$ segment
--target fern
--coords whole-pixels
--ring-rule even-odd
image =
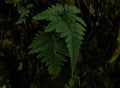
[[[82,18],[81,18],[76,15],[81,11],[74,6],[64,5],[64,6],[57,4],[56,5],[52,5],[52,7],[40,13],[39,13],[32,18],[35,20],[46,20],[51,22],[45,27],[44,33],[53,33],[53,32],[57,34],[57,33],[60,34],[59,38],[64,38],[65,43],[66,41],[66,46],[68,49],[71,62],[71,66],[72,74],[74,74],[74,71],[76,67],[79,51],[79,50],[81,47],[82,42],[84,33],[85,31],[85,27],[86,25]],[[64,58],[63,60],[65,60],[63,53],[61,52],[63,52],[65,48],[59,46],[58,43],[60,41],[56,40],[53,41],[53,39],[56,37],[51,37],[53,38],[49,39],[49,46],[47,42],[46,44],[48,45],[41,44],[44,43],[47,36],[45,36],[41,35],[42,39],[37,39],[38,37],[36,36],[31,47],[32,51],[31,53],[35,52],[37,53],[42,52],[37,56],[41,58],[40,56],[44,57],[48,57],[47,58],[43,58],[42,62],[46,62],[47,67],[49,65],[48,69],[50,74],[53,74],[54,71],[57,71],[55,72],[56,74],[60,73],[61,69],[60,66],[63,65],[61,62],[59,62],[60,57]],[[58,52],[61,47],[62,49],[63,50],[59,53],[62,53],[62,54],[58,54],[55,52]],[[64,42],[60,42],[59,44],[64,45]],[[44,45],[44,48],[43,46],[41,47],[40,45]],[[38,34],[39,37],[41,34]],[[40,50],[43,49],[42,51]],[[52,51],[54,52],[49,52]],[[60,64],[55,64],[58,63]],[[54,67],[55,65],[55,69]]]
[[[30,54],[33,53],[39,53],[37,57],[37,58],[41,58],[41,62],[43,63],[45,62],[46,64],[44,65],[48,66],[48,68],[49,74],[54,76],[54,77],[59,75],[60,71],[62,70],[61,68],[64,64],[62,63],[66,61],[66,60],[65,56],[69,56],[67,54],[67,50],[65,46],[65,44],[62,40],[58,40],[58,39],[55,34],[51,33],[47,33],[39,32],[35,37],[32,43],[32,44],[28,47],[31,48]]]
[[[33,4],[29,4],[27,5],[25,6],[27,7],[23,7],[23,6],[18,9],[18,14],[19,12],[20,16],[16,23],[14,24],[16,25],[24,23],[25,24],[27,19],[25,18],[29,17],[30,11],[30,10],[33,6]]]

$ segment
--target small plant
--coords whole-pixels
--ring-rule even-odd
[[[18,12],[20,15],[20,16],[16,23],[14,24],[18,25],[16,24],[20,24],[24,23],[25,25],[27,17],[29,17],[30,13],[30,10],[33,6],[33,4],[27,4],[26,7],[21,6],[18,10]]]
[[[35,20],[45,20],[51,22],[45,27],[44,32],[40,31],[34,38],[30,46],[29,45],[30,53],[30,54],[37,53],[38,53],[37,59],[38,58],[40,58],[42,63],[45,63],[46,66],[48,66],[48,70],[50,75],[54,76],[58,76],[60,73],[62,69],[61,67],[63,66],[65,61],[66,61],[66,57],[70,57],[72,74],[74,74],[74,70],[75,70],[78,58],[80,48],[82,43],[83,37],[85,31],[85,27],[86,25],[82,18],[78,17],[77,14],[81,11],[74,6],[71,6],[66,4],[63,6],[59,4],[55,4],[57,5],[52,5],[51,9],[50,7],[46,10],[42,12],[39,13],[32,18]]]
[[[18,14],[20,15],[16,23],[14,24],[16,25],[21,24],[25,24],[27,19],[28,18],[30,14],[30,10],[32,9],[33,5],[34,4],[29,4],[23,5],[24,1],[20,0],[5,0],[5,3],[12,4],[13,4],[14,7],[17,8]]]

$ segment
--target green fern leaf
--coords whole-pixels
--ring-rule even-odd
[[[77,61],[78,57],[79,51],[81,43],[82,43],[82,39],[83,39],[81,35],[78,33],[74,33],[76,32],[71,33],[73,31],[69,32],[69,34],[66,35],[66,39],[67,47],[69,51],[71,60],[71,66],[72,72],[73,74],[75,69],[78,59]],[[72,30],[72,29],[71,28],[71,30]]]
[[[58,76],[60,74],[61,70],[61,68],[64,64],[64,63],[66,60],[65,56],[68,56],[68,52],[66,46],[65,48],[65,44],[64,41],[60,40],[58,40],[58,37],[57,39],[56,34],[52,33],[47,33],[39,32],[35,37],[33,41],[29,47],[31,50],[30,49],[30,54],[33,53],[38,53],[37,59],[38,58],[40,58],[42,63],[46,63],[45,64],[48,68],[49,74],[53,76]]]
[[[65,39],[66,45],[67,49],[68,47],[69,54],[71,61],[71,66],[72,74],[74,74],[74,71],[76,67],[79,51],[79,50],[81,47],[82,42],[84,33],[85,31],[85,27],[86,25],[82,18],[78,17],[77,14],[81,12],[78,8],[74,6],[70,6],[66,4],[67,5],[61,6],[63,5],[55,4],[57,5],[52,5],[52,7],[40,13],[33,17],[34,20],[46,20],[50,21],[50,24],[45,28],[44,32],[48,33],[49,32],[53,32],[53,31],[60,34],[60,37]],[[42,62],[47,62],[46,65],[46,66],[50,66],[48,70],[52,69],[51,70],[49,73],[53,72],[53,69],[57,71],[56,67],[55,69],[52,68],[56,65],[53,66],[52,64],[53,62],[58,63],[59,59],[61,61],[63,61],[66,59],[61,60],[61,58],[64,58],[63,54],[64,50],[59,48],[58,44],[58,40],[54,41],[53,40],[51,44],[50,42],[50,46],[49,44],[46,50],[48,49],[48,51],[51,50],[49,51],[54,51],[54,53],[49,52],[51,53],[43,52],[42,56],[40,53],[40,56],[46,57],[48,58],[44,58]],[[60,61],[59,64],[61,66],[62,64]],[[51,58],[53,57],[53,59],[51,60],[48,59]],[[51,57],[47,57],[48,54]],[[61,68],[60,69],[58,65],[59,70],[61,70]],[[63,41],[62,43],[59,44],[61,44],[63,43],[64,45]],[[56,53],[59,52],[59,54]],[[48,47],[51,46],[53,47]],[[35,51],[34,48],[33,50]],[[53,46],[54,44],[54,48]],[[62,46],[61,47],[62,49]],[[37,50],[36,51],[37,53]]]

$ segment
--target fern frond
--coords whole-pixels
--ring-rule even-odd
[[[67,47],[70,54],[71,62],[71,66],[72,72],[73,74],[78,60],[79,50],[81,47],[82,42],[84,33],[83,32],[82,30],[84,29],[78,28],[80,29],[73,27],[75,26],[74,22],[72,25],[74,26],[70,27],[69,25],[68,30],[69,32],[65,35],[64,33],[66,44],[67,42]],[[62,33],[61,35],[63,35]]]
[[[65,43],[61,40],[59,40],[57,39],[55,34],[53,33],[47,33],[39,32],[35,37],[29,48],[31,49],[30,52],[31,53],[38,53],[37,59],[38,58],[40,58],[42,63],[46,63],[45,64],[48,68],[49,74],[53,76],[58,76],[60,74],[61,70],[61,68],[64,64],[64,63],[66,60],[65,56],[68,56],[68,52],[65,46]]]
[[[71,66],[72,74],[73,74],[76,67],[79,51],[79,50],[81,47],[82,42],[84,33],[85,31],[85,27],[86,25],[82,18],[78,17],[77,14],[81,12],[78,8],[74,6],[70,6],[66,4],[67,5],[62,6],[58,4],[55,5],[52,5],[52,7],[40,13],[33,17],[33,19],[38,20],[46,20],[50,21],[50,25],[49,23],[47,27],[46,27],[44,31],[46,33],[55,31],[54,32],[61,34],[60,35],[60,37],[64,38],[66,43],[66,47],[68,48],[69,54],[71,61]],[[60,48],[58,49],[59,46],[57,46],[58,44],[58,39],[57,41],[54,41],[48,46],[52,46],[52,47],[47,48],[46,50],[48,49],[49,52],[50,48],[53,52],[54,50],[54,54],[45,52],[43,52],[43,54],[47,53],[46,55],[48,54],[51,58],[54,57],[54,60],[49,60],[49,57],[48,57],[42,62],[46,62],[46,61],[49,63],[46,63],[47,66],[54,62],[58,63],[58,57],[60,61],[60,57],[61,57],[65,58],[62,56],[60,56],[64,54],[62,52],[65,50],[62,50],[60,55],[56,54],[56,52],[60,52]],[[50,68],[53,68],[53,66],[52,64],[49,68],[49,71],[51,69],[51,70],[50,73],[53,72],[54,69],[53,69]],[[60,67],[62,64],[63,63],[59,63]],[[45,57],[45,55],[41,55],[44,57]],[[59,70],[62,70],[59,68],[58,66]],[[55,70],[57,70],[56,67]],[[54,46],[53,48],[53,44]]]

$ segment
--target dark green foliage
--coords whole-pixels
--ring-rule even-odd
[[[45,64],[50,66],[48,68],[50,74],[54,75],[55,72],[60,73],[61,70],[59,66],[63,65],[62,64],[62,63],[56,61],[61,58],[61,59],[66,60],[58,54],[55,53],[58,52],[59,52],[59,49],[62,48],[62,51],[60,51],[62,53],[64,51],[64,47],[60,45],[65,45],[65,43],[61,41],[59,46],[57,43],[59,43],[59,40],[56,40],[55,36],[52,35],[59,33],[61,35],[57,38],[64,38],[66,43],[66,46],[68,49],[69,54],[71,61],[71,66],[72,74],[74,74],[74,70],[75,70],[78,58],[79,50],[82,43],[84,33],[85,29],[84,26],[86,26],[82,18],[78,17],[76,14],[80,13],[79,9],[75,8],[77,7],[67,5],[61,6],[63,5],[55,4],[57,5],[52,5],[51,9],[50,7],[46,10],[42,12],[37,14],[37,15],[32,18],[35,20],[46,20],[51,22],[45,27],[44,33],[51,33],[48,37],[49,38],[51,37],[51,39],[48,39],[47,38],[47,36],[41,36],[41,33],[36,36],[32,43],[30,49],[31,47],[31,53],[40,53],[41,56],[41,52],[43,53],[42,55],[45,54],[44,56],[46,56],[46,60],[45,57],[42,62],[47,62],[47,58],[51,60],[51,64],[47,63]],[[53,43],[48,45],[48,44],[43,47],[40,46],[46,42],[46,38],[48,40]],[[45,51],[40,51],[42,50],[40,49],[44,50]],[[38,57],[41,58],[40,56]],[[50,53],[49,51],[50,49]],[[55,65],[55,69],[54,67]],[[53,41],[54,40],[56,41]],[[54,52],[51,52],[52,51]],[[50,54],[47,54],[48,53]],[[65,54],[66,56],[66,53]]]
[[[37,57],[37,58],[41,58],[41,62],[43,63],[45,62],[46,64],[44,65],[48,66],[48,70],[50,75],[58,76],[58,75],[62,69],[61,66],[65,65],[62,63],[66,61],[65,55],[66,56],[68,56],[68,52],[65,46],[65,45],[64,41],[58,39],[56,35],[51,33],[47,33],[39,32],[35,37],[32,43],[29,48],[32,48],[30,52],[31,53],[39,53]]]

